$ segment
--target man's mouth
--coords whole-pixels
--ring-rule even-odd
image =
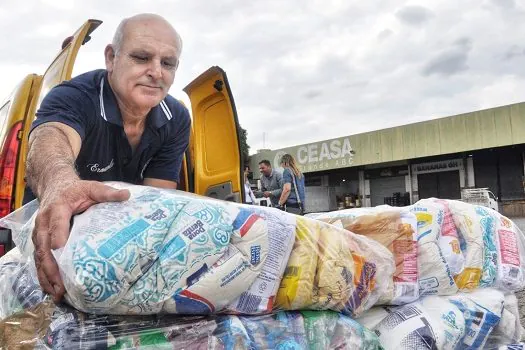
[[[161,89],[163,88],[159,86],[155,86],[144,84],[139,84],[139,86],[140,86],[152,89]]]

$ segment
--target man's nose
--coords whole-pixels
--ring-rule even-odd
[[[162,77],[162,69],[160,60],[151,60],[150,63],[148,74],[149,75],[155,80],[160,80]]]

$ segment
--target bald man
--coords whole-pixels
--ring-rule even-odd
[[[92,71],[81,75],[52,89],[43,100],[31,129],[27,162],[27,184],[24,203],[38,197],[40,208],[33,233],[38,278],[43,289],[58,301],[64,295],[64,286],[51,250],[63,247],[68,239],[71,217],[97,203],[128,200],[130,192],[114,190],[100,181],[120,181],[158,187],[176,189],[184,153],[188,145],[190,129],[190,117],[186,108],[168,94],[177,70],[183,42],[175,29],[161,16],[150,14],[142,14],[123,20],[118,27],[112,43],[104,49],[106,69]]]

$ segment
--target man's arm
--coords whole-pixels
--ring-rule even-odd
[[[276,180],[278,187],[279,188],[272,191],[271,192],[272,196],[276,198],[280,198],[281,195],[283,190],[283,177],[280,173],[276,171],[274,176],[276,176]]]
[[[279,205],[284,205],[286,202],[291,192],[291,186],[292,178],[289,170],[287,169],[286,169],[283,174],[281,178],[281,182],[283,183],[282,190],[282,192],[279,198]]]
[[[127,200],[129,196],[129,190],[119,191],[95,181],[86,181],[80,180],[75,170],[75,159],[79,152],[81,144],[80,135],[72,128],[64,124],[56,122],[49,122],[36,127],[30,134],[26,174],[28,184],[40,202],[32,237],[35,248],[35,262],[39,281],[43,290],[53,296],[55,301],[59,301],[65,292],[57,264],[50,249],[56,249],[64,246],[69,236],[70,220],[73,215],[82,212],[95,203]]]
[[[56,122],[50,122],[41,125],[34,129],[30,135],[28,146],[29,148],[26,166],[26,176],[28,184],[37,198],[42,200],[46,192],[52,193],[55,186],[64,186],[80,179],[75,170],[75,160],[79,152],[81,144],[81,139],[79,134],[72,128],[64,124]],[[60,182],[55,180],[60,178]]]

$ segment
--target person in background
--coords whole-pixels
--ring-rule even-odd
[[[270,162],[267,160],[262,160],[259,164],[259,169],[262,175],[260,180],[261,182],[261,191],[256,191],[254,195],[258,198],[264,197],[265,198],[269,198],[273,206],[277,208],[279,199],[281,196],[283,185],[283,181],[282,174],[273,169]]]
[[[248,204],[255,205],[256,203],[256,199],[253,192],[251,188],[251,185],[249,181],[248,176],[250,169],[247,165],[244,170],[244,178],[245,198],[245,203]]]
[[[284,168],[283,175],[283,189],[278,204],[278,208],[284,209],[288,212],[299,215],[304,215],[305,193],[305,181],[304,176],[298,168],[294,157],[289,154],[286,154],[281,157],[280,164]]]

